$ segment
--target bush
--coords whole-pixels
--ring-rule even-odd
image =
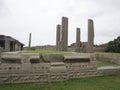
[[[120,53],[120,35],[117,39],[113,39],[115,40],[109,42],[107,48],[107,50],[105,51],[109,52],[113,52]]]

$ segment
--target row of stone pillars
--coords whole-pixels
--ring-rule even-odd
[[[66,17],[62,17],[62,25],[58,24],[57,27],[57,31],[56,35],[57,33],[56,42],[56,50],[61,51],[67,51],[68,43],[68,18]]]
[[[67,51],[68,43],[68,18],[66,17],[62,17],[62,25],[58,24],[56,30],[57,28],[56,35],[56,50],[61,51]],[[88,41],[85,45],[85,48],[83,45],[83,49],[85,49],[84,52],[88,53],[92,53],[93,52],[94,38],[94,27],[93,20],[89,19],[88,22]],[[80,37],[80,28],[77,28],[76,31],[76,46],[75,50],[76,52],[80,52],[80,42],[81,44]]]

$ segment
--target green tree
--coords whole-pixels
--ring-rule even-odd
[[[120,36],[118,37],[116,38],[118,39],[114,39],[114,40],[109,42],[107,48],[107,50],[105,51],[109,52],[113,52],[120,53]]]

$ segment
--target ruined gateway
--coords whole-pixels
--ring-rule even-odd
[[[0,83],[18,83],[35,82],[44,82],[61,81],[71,79],[73,78],[88,77],[94,76],[93,73],[96,72],[96,62],[94,56],[91,54],[83,53],[85,54],[69,54],[65,55],[59,54],[47,54],[43,55],[37,54],[30,54],[20,53],[22,54],[14,53],[7,53],[7,52],[1,54],[0,65]]]

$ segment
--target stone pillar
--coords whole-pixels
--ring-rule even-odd
[[[80,28],[77,28],[76,31],[76,51],[75,49],[76,52],[80,52]]]
[[[87,53],[87,46],[88,42],[83,42],[82,45],[82,51],[83,53]]]
[[[28,47],[31,48],[31,32],[29,35],[29,43]]]
[[[56,28],[56,50],[59,50],[60,46],[59,44],[61,36],[61,25],[58,24]]]
[[[16,47],[18,47],[18,51],[22,50],[20,49],[21,47],[19,43],[18,42],[18,46]]]
[[[88,22],[88,46],[86,47],[89,47],[87,52],[90,53],[94,52],[93,51],[94,39],[94,27],[93,20],[89,19]]]
[[[11,47],[13,47],[13,51],[15,51],[15,42],[13,42],[13,46]]]
[[[5,42],[5,51],[9,52],[10,50],[10,42],[6,37]]]
[[[63,41],[61,39],[58,43],[58,51],[63,51]]]
[[[62,43],[63,47],[62,45],[62,51],[67,51],[68,43],[68,18],[66,17],[62,17],[62,39],[63,45]]]
[[[0,46],[0,65],[1,63],[1,58],[2,48]]]
[[[15,43],[15,51],[18,51],[18,43]]]
[[[22,66],[21,70],[24,72],[28,72],[31,71],[31,66],[30,59],[30,55],[24,54],[22,54],[21,57],[21,68]]]

